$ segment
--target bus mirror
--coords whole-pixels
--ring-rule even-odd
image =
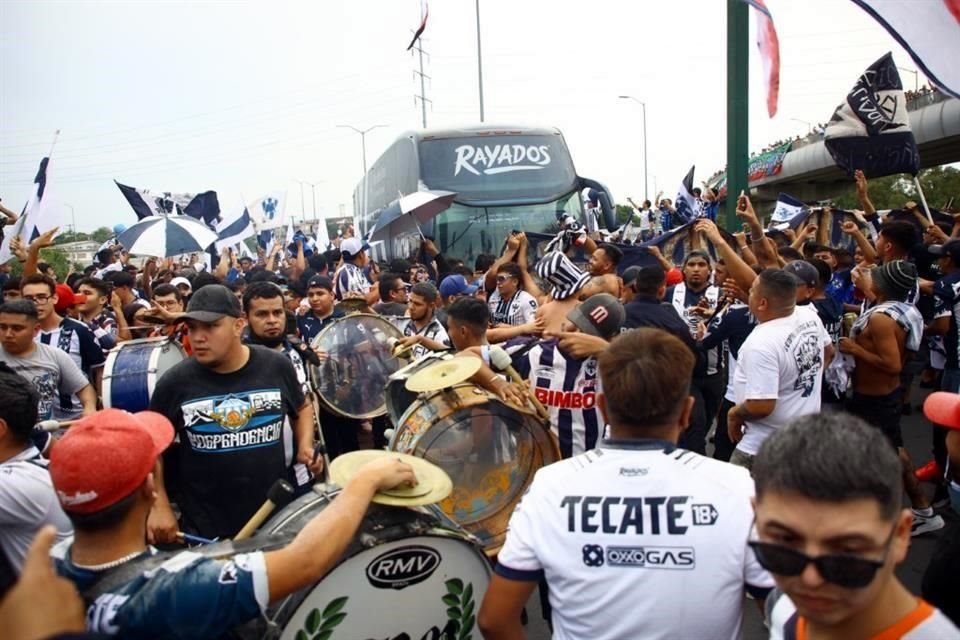
[[[594,180],[586,178],[580,178],[581,188],[590,188],[594,189],[598,192],[600,208],[603,216],[603,223],[609,231],[613,231],[617,229],[616,214],[613,203],[613,199],[608,188],[600,183]]]

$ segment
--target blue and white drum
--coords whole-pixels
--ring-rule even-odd
[[[165,337],[134,340],[123,342],[110,351],[105,363],[102,384],[102,395],[104,408],[117,408],[132,412],[147,410],[157,382],[163,374],[187,357],[180,344]]]
[[[234,635],[245,640],[279,637],[283,640],[354,640],[372,638],[480,638],[475,619],[490,579],[491,568],[477,541],[435,507],[403,508],[371,504],[357,533],[344,555],[322,580],[270,605],[261,618],[237,629]],[[311,492],[293,501],[267,522],[249,542],[268,548],[295,535],[334,500],[339,490],[316,485]]]

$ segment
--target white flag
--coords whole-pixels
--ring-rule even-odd
[[[6,232],[0,250],[0,264],[7,262],[12,256],[10,249],[10,241],[12,237],[19,236],[25,247],[36,236],[56,226],[54,218],[46,210],[50,204],[48,177],[49,157],[44,157],[41,161],[34,182],[33,192],[22,213],[15,224]],[[50,224],[53,219],[55,224]]]
[[[263,230],[280,228],[286,225],[285,211],[284,192],[271,192],[248,206],[248,210],[253,221],[258,230]]]

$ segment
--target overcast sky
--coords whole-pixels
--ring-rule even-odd
[[[215,189],[225,213],[278,188],[288,192],[287,212],[300,213],[300,180],[315,182],[319,215],[336,216],[342,203],[350,215],[352,190],[362,174],[359,136],[335,125],[389,125],[366,136],[369,164],[402,132],[420,126],[414,56],[404,50],[419,19],[419,0],[365,0],[310,2],[84,2],[80,0],[2,0],[0,10],[0,198],[18,212],[29,195],[37,163],[48,150],[56,128],[62,130],[50,164],[54,198],[73,207],[80,231],[136,218],[111,180],[158,191],[192,192]],[[480,0],[486,122],[555,125],[564,133],[579,174],[607,183],[617,201],[644,196],[640,106],[616,97],[627,93],[647,102],[650,198],[657,186],[672,196],[690,165],[696,163],[698,182],[722,167],[725,160],[725,0],[620,1]],[[750,149],[807,131],[807,123],[825,122],[863,69],[889,50],[898,65],[914,70],[913,62],[884,30],[849,0],[767,0],[778,30],[781,50],[781,90],[778,116],[767,119],[751,14]],[[425,40],[429,127],[479,122],[474,0],[432,0]],[[914,74],[901,72],[905,87],[913,88]],[[312,213],[310,188],[306,187],[306,211]]]

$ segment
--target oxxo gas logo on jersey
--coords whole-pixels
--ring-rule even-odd
[[[440,564],[441,556],[437,551],[429,547],[417,545],[412,545],[393,549],[375,558],[366,568],[366,575],[371,585],[381,589],[401,589],[424,581],[430,577]]]
[[[475,175],[492,175],[517,171],[534,170],[540,170],[551,163],[550,149],[549,145],[532,145],[528,146],[519,144],[473,145],[466,144],[456,147],[455,151],[457,155],[454,171],[454,176],[458,175],[464,170]]]
[[[600,567],[604,565],[622,567],[633,567],[676,570],[691,570],[695,568],[695,549],[691,547],[647,546],[608,546],[604,548],[599,545],[583,545],[583,563],[589,567]]]

